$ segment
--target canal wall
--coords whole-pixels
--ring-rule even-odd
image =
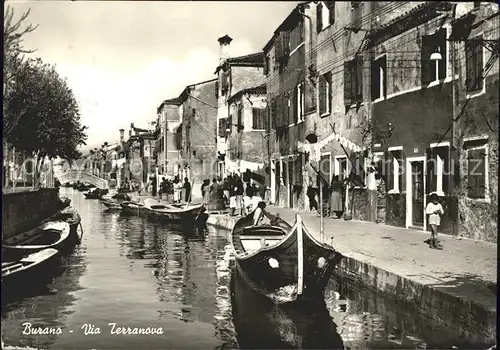
[[[377,260],[367,252],[363,252],[353,247],[358,238],[362,240],[367,237],[357,237],[357,233],[353,232],[350,238],[350,249],[339,244],[335,244],[337,250],[345,256],[337,269],[336,274],[347,280],[373,290],[382,292],[386,295],[394,298],[415,309],[425,316],[450,326],[469,337],[473,335],[482,337],[486,343],[494,343],[496,339],[496,298],[489,295],[483,283],[470,279],[464,279],[458,289],[437,278],[432,277],[432,265],[429,269],[429,276],[420,275],[416,272],[412,275],[413,270],[402,262]],[[237,219],[228,215],[210,215],[207,224],[217,227],[231,230]],[[313,235],[317,232],[309,230]]]
[[[42,221],[56,212],[59,208],[59,188],[42,188],[38,189],[2,194],[2,239],[8,238],[12,236],[31,229],[35,227]]]

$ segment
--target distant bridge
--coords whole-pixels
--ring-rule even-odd
[[[61,184],[69,182],[74,182],[78,181],[91,184],[99,188],[104,189],[108,189],[109,187],[108,181],[92,174],[88,170],[84,170],[71,169],[57,176],[57,178]]]

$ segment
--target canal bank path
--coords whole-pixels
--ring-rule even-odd
[[[430,249],[425,242],[429,237],[429,233],[420,231],[361,221],[325,218],[324,225],[325,242],[333,245],[335,249],[345,256],[337,271],[343,276],[356,281],[369,288],[376,289],[411,305],[427,316],[459,328],[463,331],[464,336],[469,332],[479,333],[486,338],[495,341],[496,335],[497,244],[465,239],[458,239],[452,236],[441,234],[439,238],[444,248],[443,250]],[[267,206],[270,213],[277,214],[290,223],[294,223],[296,214],[300,214],[309,232],[319,238],[320,226],[320,219],[315,212],[301,212],[286,208]],[[210,215],[207,223],[214,226],[231,229],[237,219],[227,215]]]

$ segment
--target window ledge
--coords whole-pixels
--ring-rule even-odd
[[[483,198],[473,198],[465,197],[466,199],[466,201],[480,203],[484,203],[489,204],[491,201],[489,197]]]
[[[401,191],[392,189],[387,192],[389,194],[400,194],[400,192]]]
[[[252,129],[250,131],[260,132],[264,132],[267,130],[263,129]]]
[[[376,103],[386,100],[386,99],[385,95],[384,97],[380,97],[372,101],[372,103]]]
[[[319,116],[322,118],[330,115],[330,112],[326,112],[324,113],[323,113]]]
[[[466,98],[469,99],[475,98],[486,94],[486,90],[484,88],[482,89],[474,92],[467,92],[466,94]]]

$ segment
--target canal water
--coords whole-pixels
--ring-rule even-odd
[[[48,289],[9,303],[2,305],[2,339],[7,345],[51,349],[165,349],[296,348],[402,349],[449,348],[476,348],[477,343],[463,340],[457,330],[441,328],[431,320],[423,318],[413,310],[409,310],[386,298],[333,277],[325,293],[325,301],[306,309],[274,307],[246,288],[232,268],[234,264],[227,239],[227,231],[211,229],[204,231],[188,228],[178,231],[148,219],[104,211],[105,207],[97,200],[86,200],[81,192],[62,187],[61,194],[70,197],[73,205],[81,214],[84,233],[82,244],[65,260],[59,275]],[[61,334],[25,334],[26,323],[55,331]],[[119,327],[141,328],[158,334],[117,334]]]

